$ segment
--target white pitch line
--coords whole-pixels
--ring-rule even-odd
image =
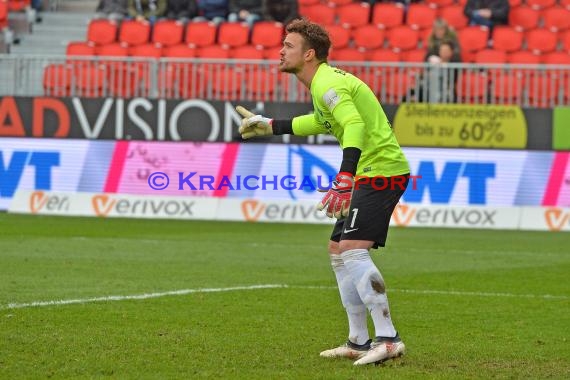
[[[561,295],[561,296],[555,295],[525,294],[503,293],[479,292],[455,291],[439,290],[428,290],[406,289],[393,289],[387,288],[388,293],[395,292],[417,294],[437,294],[444,295],[465,296],[488,297],[501,297],[524,298],[550,299],[557,300],[569,300],[570,296]],[[298,286],[293,285],[284,287],[290,288],[313,289],[323,289],[321,290],[338,289],[334,286]]]
[[[107,296],[79,299],[44,301],[36,301],[28,303],[11,303],[5,306],[0,306],[0,310],[7,309],[13,309],[48,306],[57,306],[73,304],[80,304],[98,302],[133,300],[138,300],[163,297],[168,296],[174,296],[185,295],[195,293],[207,293],[224,292],[248,290],[283,288],[287,287],[287,285],[274,284],[266,284],[264,285],[238,286],[234,287],[218,288],[207,288],[187,289],[163,292],[151,293],[147,293],[136,295],[123,295]]]
[[[263,284],[259,285],[241,286],[221,288],[206,288],[186,289],[163,292],[138,294],[139,295],[119,295],[98,297],[79,299],[59,300],[45,301],[36,301],[28,303],[11,303],[4,306],[0,305],[0,310],[50,306],[58,306],[74,304],[130,300],[139,300],[169,296],[177,296],[198,293],[211,293],[237,291],[281,288],[302,289],[331,290],[335,290],[338,288],[334,286],[287,285],[285,284]],[[389,289],[389,292],[395,292],[416,294],[465,296],[486,297],[500,297],[523,298],[529,298],[551,300],[569,300],[570,296],[558,295],[523,294],[503,293],[476,292],[434,290],[400,289]]]

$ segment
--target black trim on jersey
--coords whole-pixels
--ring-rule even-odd
[[[348,147],[343,149],[343,159],[340,168],[339,172],[347,172],[355,175],[357,168],[358,162],[360,158],[361,154],[361,150],[355,147]]]
[[[273,120],[272,125],[273,135],[281,135],[288,134],[293,135],[293,130],[292,119],[288,119],[290,120]]]

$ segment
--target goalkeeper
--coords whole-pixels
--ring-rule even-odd
[[[274,120],[252,113],[240,106],[236,109],[244,118],[239,131],[244,139],[258,136],[290,134],[305,136],[326,133],[334,135],[342,147],[343,157],[339,172],[332,186],[317,207],[325,211],[328,216],[337,218],[329,243],[329,254],[338,285],[341,300],[347,314],[349,328],[348,341],[341,346],[321,352],[322,357],[345,357],[357,360],[353,364],[359,365],[382,362],[404,354],[405,348],[391,319],[384,280],[369,254],[369,249],[385,245],[391,215],[406,187],[409,179],[409,165],[394,135],[383,109],[371,89],[358,78],[348,73],[328,65],[327,58],[331,43],[327,32],[320,26],[305,20],[295,20],[286,27],[287,34],[280,52],[279,71],[293,74],[311,91],[315,114],[296,117],[291,120]],[[383,186],[383,191],[371,186],[371,177],[384,177],[389,184],[397,180],[402,186]],[[367,308],[370,313],[375,329],[374,339],[370,339],[367,324]],[[359,182],[355,185],[354,181],[355,175]]]

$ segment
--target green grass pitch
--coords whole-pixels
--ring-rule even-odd
[[[343,342],[347,336],[346,318],[338,297],[326,250],[330,226],[47,217],[0,214],[0,379],[71,378],[162,379],[424,379],[508,378],[513,379],[570,379],[570,234],[562,233],[391,228],[387,247],[372,254],[386,281],[393,319],[408,349],[405,358],[379,366],[354,367],[350,360],[325,360],[318,353]],[[36,301],[86,300],[95,298],[100,300],[82,303],[30,306]],[[153,293],[155,298],[108,300],[108,296],[133,296]],[[254,285],[287,285],[262,289],[226,289]],[[205,287],[224,290],[217,292],[192,292]],[[188,292],[164,295],[181,289]]]

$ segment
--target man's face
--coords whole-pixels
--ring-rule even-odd
[[[305,62],[304,59],[305,54],[304,41],[303,37],[297,33],[288,33],[283,42],[283,47],[280,52],[280,58],[279,69],[281,72],[292,73],[294,74],[300,71],[303,67]]]

